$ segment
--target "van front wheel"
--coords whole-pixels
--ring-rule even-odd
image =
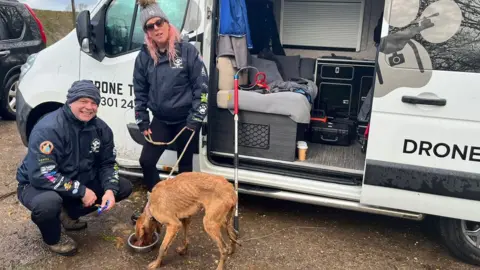
[[[438,219],[439,231],[442,238],[448,250],[457,258],[469,264],[480,266],[480,223],[442,217]]]

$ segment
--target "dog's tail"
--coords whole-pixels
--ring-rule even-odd
[[[226,226],[227,232],[230,239],[232,241],[238,245],[241,246],[241,244],[236,240],[237,238],[237,236],[234,229],[233,222],[235,206],[235,204],[229,211],[227,215],[227,219]]]

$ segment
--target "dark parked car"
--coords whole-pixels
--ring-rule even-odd
[[[26,61],[29,55],[36,53],[45,48],[47,40],[42,24],[33,11],[28,5],[21,3],[16,0],[0,0],[0,101],[0,115],[3,119],[14,120],[16,116],[16,92],[20,75],[21,67]]]

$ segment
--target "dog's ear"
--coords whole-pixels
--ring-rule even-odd
[[[136,222],[135,229],[135,236],[136,240],[134,244],[136,246],[140,246],[143,244],[145,235],[145,229],[144,225],[145,221],[145,215],[143,214],[141,214],[137,220]]]

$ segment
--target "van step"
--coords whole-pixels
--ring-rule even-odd
[[[355,211],[373,214],[376,214],[418,221],[422,221],[425,217],[423,214],[397,210],[373,207],[362,204],[356,201],[351,201],[332,198],[316,196],[307,194],[302,194],[270,188],[266,188],[248,185],[239,184],[239,191],[240,193],[258,196],[303,203],[322,206]]]
[[[314,167],[300,166],[294,164],[284,163],[278,163],[265,160],[252,159],[240,157],[239,162],[239,169],[243,169],[284,176],[294,177],[339,184],[360,186],[362,183],[363,175],[359,174]],[[225,155],[216,155],[210,154],[211,162],[215,165],[224,167],[233,168],[233,158]]]

